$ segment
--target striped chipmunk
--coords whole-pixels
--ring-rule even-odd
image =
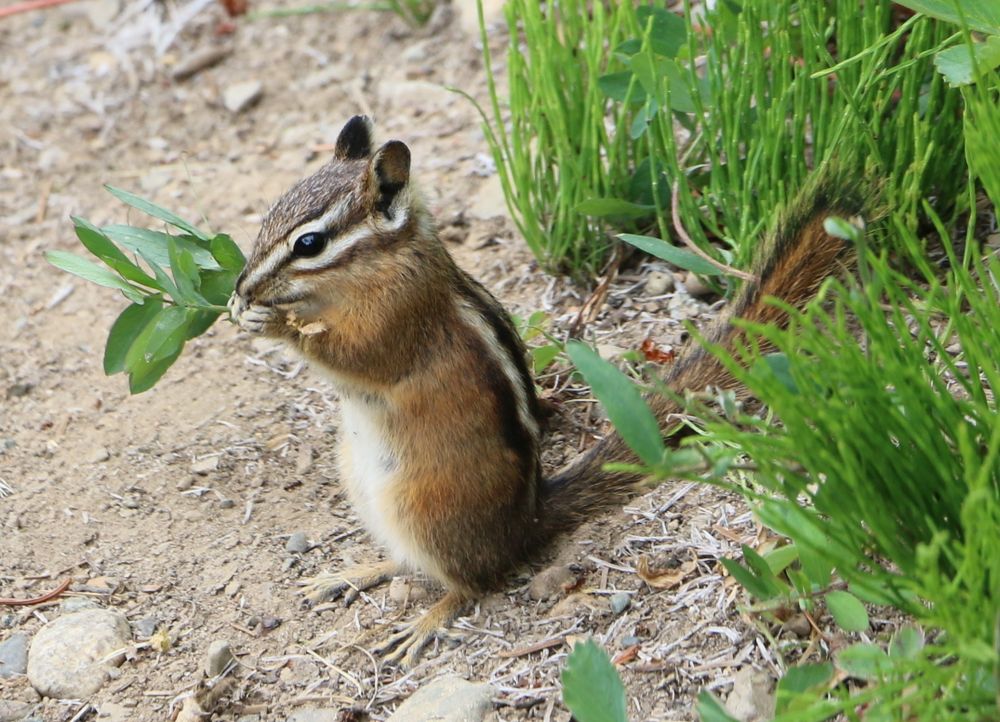
[[[638,462],[615,431],[553,476],[544,477],[540,462],[541,414],[524,347],[506,311],[484,287],[457,266],[437,236],[434,222],[410,180],[410,151],[404,143],[393,139],[374,149],[370,120],[356,115],[340,132],[331,161],[292,187],[268,212],[230,303],[232,316],[245,331],[284,340],[330,380],[340,397],[338,468],[351,502],[371,536],[386,550],[385,562],[320,575],[305,582],[310,600],[354,599],[363,591],[404,570],[420,572],[441,583],[447,592],[424,616],[390,637],[375,651],[396,663],[412,666],[427,643],[479,595],[500,588],[513,570],[538,556],[552,541],[598,513],[619,507],[639,489],[640,476],[602,469],[608,461]],[[823,279],[851,266],[854,254],[850,244],[823,231],[826,215],[856,216],[865,206],[849,183],[812,181],[761,246],[752,274],[728,305],[725,315],[704,333],[708,340],[730,348],[740,333],[729,321],[735,316],[757,321],[786,322],[783,310],[762,300],[771,295],[799,307],[813,297]],[[676,391],[711,387],[738,390],[734,379],[712,355],[692,343],[670,368],[665,382]],[[660,394],[648,399],[668,440],[678,437],[678,403]]]

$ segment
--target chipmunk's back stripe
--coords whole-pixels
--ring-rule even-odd
[[[531,436],[532,440],[536,444],[539,435],[537,398],[534,392],[534,383],[528,369],[523,346],[512,327],[483,288],[467,276],[461,287],[462,298],[468,305],[468,311],[464,316],[483,338],[485,344],[499,364],[510,386],[510,391],[516,403],[516,417]]]

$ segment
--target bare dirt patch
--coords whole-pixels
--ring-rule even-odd
[[[216,35],[222,15],[214,6],[172,26],[157,4],[128,3],[110,17],[96,11],[108,3],[88,3],[7,18],[0,25],[0,299],[0,480],[14,490],[0,501],[0,596],[35,597],[71,575],[75,594],[126,614],[137,644],[105,688],[84,702],[39,701],[22,677],[0,681],[0,699],[30,702],[38,720],[69,720],[89,703],[107,720],[163,720],[197,681],[210,643],[228,639],[240,663],[218,719],[281,720],[306,707],[364,709],[381,720],[419,686],[447,672],[493,685],[496,720],[570,719],[559,701],[558,676],[573,638],[594,635],[620,662],[634,720],[691,719],[694,696],[705,687],[725,694],[739,668],[775,666],[735,609],[740,593],[716,563],[759,529],[739,500],[713,488],[666,484],[567,539],[553,563],[570,569],[549,594],[531,593],[529,569],[455,625],[456,644],[442,643],[408,674],[382,665],[353,644],[371,629],[383,634],[433,601],[439,591],[417,577],[375,590],[349,609],[307,610],[295,586],[305,575],[379,557],[340,492],[330,452],[338,403],[328,386],[271,342],[253,341],[224,322],[193,343],[154,391],[130,398],[123,377],[104,378],[100,362],[105,334],[121,307],[113,293],[70,278],[44,263],[43,250],[77,248],[68,217],[74,213],[98,223],[122,222],[126,211],[100,187],[106,182],[136,191],[188,218],[205,217],[249,248],[262,212],[287,186],[322,163],[344,119],[360,111],[375,116],[380,136],[402,138],[413,150],[415,171],[456,257],[517,313],[547,309],[557,330],[568,328],[587,291],[539,272],[506,220],[475,110],[443,85],[454,85],[484,99],[485,82],[476,38],[442,16],[419,32],[388,15],[357,12],[238,22],[235,34]],[[682,319],[709,311],[679,290],[649,298],[641,286],[648,269],[639,266],[621,277],[594,327],[602,343],[631,349],[649,335],[667,345],[679,342]],[[563,406],[545,462],[556,467],[604,431],[599,415],[561,376],[543,380]],[[66,601],[0,609],[0,642],[19,630],[33,635]],[[634,572],[644,555],[660,567],[686,570],[674,587],[657,591]],[[225,90],[254,80],[261,84],[261,97],[239,114],[224,107]],[[171,72],[196,53],[215,48],[222,61],[182,81]],[[144,644],[153,630],[164,630],[172,644],[162,653]],[[498,53],[506,46],[500,29],[493,38]]]

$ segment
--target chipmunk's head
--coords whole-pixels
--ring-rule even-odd
[[[297,183],[277,201],[265,217],[251,255],[236,285],[235,298],[244,305],[256,304],[291,309],[304,318],[339,300],[336,296],[356,290],[400,241],[412,236],[414,229],[424,222],[423,213],[409,186],[410,152],[404,143],[393,140],[373,149],[371,121],[365,116],[355,116],[344,126],[337,139],[333,159],[314,174]]]

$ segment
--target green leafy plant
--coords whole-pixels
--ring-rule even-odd
[[[508,108],[503,107],[493,86],[487,130],[510,211],[531,249],[547,267],[574,272],[593,267],[609,246],[607,229],[626,232],[619,238],[699,274],[719,273],[717,267],[679,247],[670,222],[674,214],[694,243],[722,264],[743,267],[750,258],[754,241],[773,218],[774,210],[790,199],[819,160],[835,155],[866,158],[871,171],[886,179],[885,198],[915,227],[923,197],[949,198],[948,222],[965,208],[961,191],[964,180],[960,97],[933,68],[933,54],[954,40],[940,22],[918,16],[893,26],[893,4],[887,0],[860,4],[847,0],[826,3],[770,2],[718,3],[696,23],[687,8],[684,18],[658,7],[625,3],[593,8],[593,18],[579,2],[543,4],[514,0],[505,8],[510,29]],[[671,190],[677,184],[677,213],[671,212]],[[490,60],[484,27],[484,51],[488,69]]]
[[[481,34],[490,93],[491,120],[484,123],[510,213],[531,250],[547,268],[573,272],[595,267],[609,245],[603,228],[577,209],[582,204],[599,203],[602,198],[626,198],[633,173],[629,165],[631,143],[625,136],[617,137],[607,131],[606,116],[611,105],[598,82],[613,60],[604,49],[622,42],[637,30],[631,3],[589,3],[584,0],[534,2],[530,0],[509,0],[504,9],[511,32],[506,62],[510,97],[509,118],[501,106],[492,71],[493,62],[479,1]],[[615,209],[604,209],[610,214],[628,216],[636,210],[626,201],[613,201]],[[618,123],[625,122],[624,110],[612,114]]]
[[[628,722],[624,687],[617,671],[605,652],[592,639],[575,644],[562,674],[563,696],[564,702],[578,722]]]
[[[80,218],[73,218],[76,234],[81,242],[101,263],[64,251],[48,251],[45,258],[54,266],[89,281],[120,291],[130,302],[111,327],[104,352],[104,369],[106,374],[127,373],[131,394],[141,393],[152,387],[178,358],[186,342],[202,334],[222,315],[228,313],[226,305],[245,262],[242,252],[228,235],[207,233],[165,209],[126,191],[108,186],[108,191],[128,205],[163,222],[177,233],[126,225],[111,225],[99,228]]]
[[[618,418],[636,419],[648,412],[636,393],[623,394],[606,377],[610,364],[596,374],[587,362],[578,365],[619,430],[655,475],[706,479],[739,490],[752,503],[759,520],[792,543],[763,556],[744,546],[743,565],[729,559],[722,563],[756,601],[750,610],[765,615],[790,604],[815,612],[821,602],[839,627],[850,633],[868,628],[867,604],[893,605],[935,632],[931,643],[916,642],[913,631],[896,633],[888,654],[878,645],[852,645],[832,661],[837,674],[827,682],[803,685],[817,670],[798,672],[780,688],[789,690],[789,707],[777,719],[818,719],[865,704],[892,718],[905,708],[918,720],[987,719],[996,713],[996,672],[1000,667],[995,639],[1000,599],[1000,431],[994,391],[1000,384],[1000,258],[983,256],[970,240],[966,263],[951,254],[951,269],[943,281],[921,256],[922,241],[897,219],[891,231],[920,273],[919,283],[897,272],[884,257],[867,255],[866,286],[828,283],[822,300],[795,314],[788,330],[745,324],[748,341],[732,354],[714,349],[738,380],[767,404],[772,414],[764,417],[736,413],[735,422],[700,405],[695,407],[706,422],[706,436],[675,452],[652,447],[650,434]],[[734,483],[726,474],[738,461],[751,474],[752,484]],[[836,683],[848,677],[869,683],[852,695]],[[704,719],[720,719],[712,703],[703,701]],[[943,225],[928,205],[924,210],[943,234]],[[758,351],[765,341],[777,351],[767,356]],[[866,343],[855,341],[858,328]]]

